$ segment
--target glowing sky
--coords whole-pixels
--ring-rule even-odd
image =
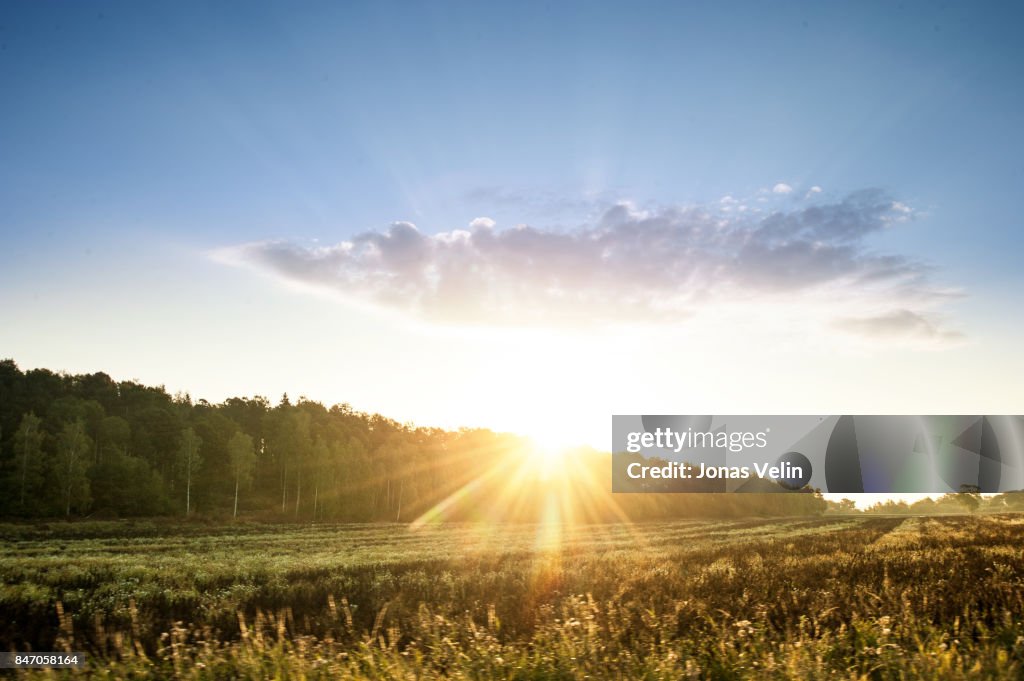
[[[303,395],[426,425],[490,427],[607,448],[611,413],[1024,413],[1023,231],[1016,202],[1024,173],[1024,92],[1017,83],[1023,58],[1017,9],[906,2],[827,7],[801,3],[630,4],[330,3],[222,5],[103,3],[7,3],[0,10],[0,353],[27,368],[108,372],[216,401],[237,394]]]

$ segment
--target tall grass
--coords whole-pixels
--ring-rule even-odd
[[[89,670],[24,672],[25,677],[107,676],[111,678],[467,678],[478,679],[661,678],[900,679],[1021,678],[1024,671],[1024,556],[1020,516],[673,523],[565,528],[557,542],[537,540],[551,529],[533,526],[446,526],[413,533],[403,526],[285,527],[148,532],[132,538],[128,529],[70,536],[59,529],[3,528],[7,550],[0,562],[4,648],[88,650]]]

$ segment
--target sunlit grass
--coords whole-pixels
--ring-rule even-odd
[[[184,527],[123,523],[38,526],[0,525],[6,550],[0,557],[0,606],[5,616],[3,646],[88,650],[92,676],[175,678],[649,678],[908,679],[1020,678],[1024,663],[1024,564],[1019,516],[912,519],[859,517],[764,521],[680,521],[623,526],[562,522],[496,526],[486,523],[447,525],[425,523],[416,531],[380,525]],[[539,541],[552,526],[560,531],[550,543]],[[62,674],[41,672],[24,676],[56,677]]]

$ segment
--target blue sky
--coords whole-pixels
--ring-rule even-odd
[[[632,401],[556,396],[580,402],[579,437],[591,441],[611,410],[672,412],[809,410],[1022,411],[1024,394],[1004,380],[1019,369],[1022,228],[1017,204],[1024,174],[1021,11],[1011,5],[905,3],[741,3],[509,3],[244,3],[4,3],[0,11],[0,296],[8,323],[0,332],[0,352],[27,366],[109,371],[218,399],[237,393],[300,392],[422,422],[545,430],[538,415],[509,418],[523,403],[489,398],[500,381],[517,397],[551,381],[578,387],[609,361],[621,363],[606,385],[617,393],[639,385],[646,395]],[[774,213],[793,223],[852,211],[849,197],[870,188],[892,210],[857,216],[845,232],[802,231],[800,245],[831,248],[828,260],[785,259],[763,220]],[[679,348],[735,368],[722,379],[710,373],[686,377],[704,400],[680,400],[674,389],[685,371],[671,359]],[[665,301],[678,325],[647,317],[594,339],[592,326]],[[603,277],[581,249],[610,229],[606,250],[636,258]],[[397,221],[412,223],[430,255],[417,261],[384,237]],[[482,261],[479,243],[456,247],[478,217],[505,240]],[[490,274],[423,292],[439,275],[487,265]],[[777,272],[797,265],[834,274],[787,284]],[[691,236],[717,220],[734,237]],[[566,301],[577,308],[580,329],[565,331]],[[511,230],[524,223],[536,231],[528,248]],[[739,242],[776,255],[740,257]],[[882,268],[892,280],[884,287],[864,284]],[[809,343],[785,356],[789,332]],[[774,391],[780,380],[800,385],[799,395]],[[605,302],[628,289],[630,302],[621,309]],[[655,373],[637,354],[673,366]],[[885,257],[902,258],[902,274],[892,274]],[[692,250],[693,261],[663,257]],[[348,242],[357,250],[324,250]]]

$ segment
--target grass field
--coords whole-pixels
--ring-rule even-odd
[[[115,678],[577,678],[1022,678],[1024,664],[1024,516],[831,518],[771,521],[691,522],[573,527],[452,525],[416,529],[398,525],[294,526],[207,526],[138,522],[0,526],[4,549],[0,558],[0,642],[5,650],[85,650],[91,667],[77,674]],[[72,671],[34,671],[24,677],[74,675]]]

